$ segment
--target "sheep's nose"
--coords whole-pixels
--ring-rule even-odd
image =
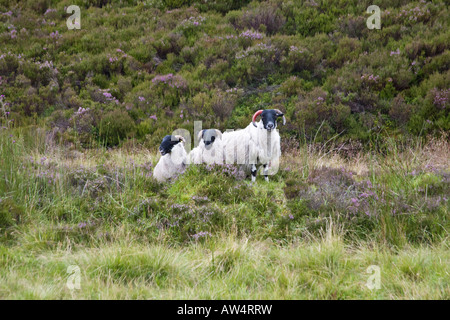
[[[274,128],[274,124],[272,123],[268,123],[267,127],[269,128],[267,129],[273,129]]]

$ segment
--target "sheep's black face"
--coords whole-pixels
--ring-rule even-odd
[[[205,147],[208,151],[212,146],[216,138],[217,134],[218,133],[214,130],[210,129],[204,129],[202,134],[202,138],[204,142],[205,146]]]
[[[175,137],[175,136],[168,135],[164,137],[161,144],[159,148],[159,150],[162,156],[171,152],[173,147],[181,141],[181,140]]]
[[[277,124],[277,117],[282,116],[284,115],[282,114],[281,114],[276,111],[271,109],[266,109],[268,110],[264,110],[261,114],[261,118],[265,129],[269,131],[270,131],[276,128]]]

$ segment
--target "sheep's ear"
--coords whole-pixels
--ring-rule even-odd
[[[220,139],[222,139],[222,134],[220,130],[216,129],[215,128],[216,136],[217,137]]]
[[[205,130],[200,130],[197,137],[198,138],[198,142],[200,142],[203,136],[203,134]]]

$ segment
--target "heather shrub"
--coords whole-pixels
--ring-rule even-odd
[[[289,49],[289,53],[284,57],[282,58],[281,63],[282,68],[288,73],[293,72],[301,72],[304,70],[310,70],[314,67],[311,63],[312,56],[313,56],[311,52],[305,48],[297,46],[291,46]]]
[[[345,62],[350,61],[358,57],[361,52],[361,44],[358,40],[353,38],[344,37],[339,40],[336,51],[329,61],[329,65],[335,68],[342,66]]]
[[[190,205],[174,203],[169,208],[170,214],[168,218],[162,219],[158,228],[163,228],[167,230],[173,238],[175,240],[180,242],[193,241],[200,241],[212,236],[215,231],[223,228],[230,224],[230,218],[225,215],[219,208],[209,205],[198,206],[194,204]],[[193,199],[199,198],[195,196],[191,198]]]
[[[331,206],[336,209],[345,210],[352,202],[351,198],[355,193],[355,189],[353,177],[353,173],[342,169],[320,168],[311,171],[307,180],[309,187],[305,189],[305,187],[299,189],[296,196],[306,200],[308,208],[315,211],[322,209],[326,206]]]
[[[405,47],[405,52],[408,57],[411,61],[423,57],[423,56],[430,57],[438,55],[444,52],[449,47],[447,41],[448,35],[444,34],[440,34],[435,36],[431,39],[418,38],[409,43]]]
[[[361,38],[365,32],[366,28],[366,21],[365,17],[361,16],[353,16],[349,15],[349,16],[341,18],[338,24],[339,24],[339,30],[351,38]],[[385,21],[383,18],[383,26],[384,28],[384,23]]]
[[[0,57],[0,75],[7,77],[9,77],[11,73],[16,71],[19,67],[19,59],[16,55],[8,53],[9,54],[1,54]]]
[[[98,123],[98,114],[94,111],[89,108],[82,108],[80,107],[69,119],[70,126],[76,133],[78,140],[82,145],[87,146],[93,137],[93,133],[96,131],[96,127]]]
[[[147,119],[142,121],[137,125],[136,129],[137,137],[142,139],[147,137],[149,136],[153,136],[155,132],[158,128],[155,124],[155,120],[153,119]]]
[[[98,125],[99,137],[102,143],[109,146],[113,146],[118,145],[121,140],[125,138],[130,137],[135,131],[135,125],[132,119],[127,112],[119,110],[115,110],[107,113],[102,117]]]
[[[23,65],[23,72],[26,77],[31,80],[32,86],[37,86],[41,85],[45,86],[49,84],[51,80],[57,80],[58,70],[54,66],[52,62],[46,61],[44,63],[27,61]]]
[[[164,106],[171,107],[178,105],[180,101],[181,95],[188,88],[186,80],[182,77],[178,75],[174,75],[171,73],[168,74],[155,76],[152,80],[152,88],[155,92],[157,96],[163,98],[161,102],[162,102]]]
[[[157,41],[155,41],[151,44],[156,51],[156,54],[162,59],[166,58],[168,54],[173,53],[177,55],[181,50],[184,46],[185,38],[178,32],[176,33],[170,33]]]
[[[285,97],[289,97],[297,95],[303,93],[303,89],[305,88],[304,83],[306,82],[302,79],[295,76],[291,76],[282,83],[279,90]]]
[[[70,117],[70,110],[55,110],[50,116],[48,120],[51,127],[53,128],[57,128],[61,131],[65,131],[69,128],[71,124],[69,119]]]
[[[82,102],[78,96],[73,88],[69,85],[64,85],[63,90],[62,88],[61,98],[63,106],[69,108],[77,110],[82,106]]]
[[[404,98],[400,95],[399,95],[392,101],[391,106],[389,112],[390,117],[396,121],[399,126],[405,126],[409,120],[412,112],[413,110],[412,106],[406,103],[405,104]]]
[[[199,51],[200,48],[196,46],[191,47],[187,46],[186,46],[182,48],[180,52],[180,56],[184,62],[185,63],[189,63],[193,65],[197,65],[199,59],[200,49]]]
[[[350,115],[351,109],[349,106],[342,104],[330,104],[327,100],[327,93],[324,91],[315,89],[303,97],[300,97],[293,107],[291,118],[300,126],[296,128],[292,125],[287,125],[290,127],[306,134],[308,138],[316,137],[317,141],[323,141],[332,137],[335,133],[339,133],[345,130],[347,126],[347,120]]]
[[[251,1],[249,0],[232,0],[212,1],[194,0],[195,4],[194,4],[196,8],[197,8],[201,11],[207,11],[214,10],[223,14],[225,14],[232,10],[236,10],[240,9],[245,6]]]
[[[169,9],[172,9],[179,8],[186,5],[190,5],[192,1],[190,0],[164,0],[164,2],[165,6]]]
[[[447,72],[450,68],[450,51],[446,49],[446,51],[439,55],[435,56],[430,60],[432,61],[427,62],[420,71],[423,76],[428,76],[433,74],[434,73],[443,73]]]
[[[218,90],[213,94],[212,105],[212,109],[217,117],[222,121],[229,117],[236,106],[239,94],[238,90],[235,88],[233,89],[229,89],[224,92]]]
[[[342,140],[369,135],[362,132],[378,119],[377,130],[393,131],[407,123],[408,134],[435,133],[447,127],[448,111],[435,105],[432,89],[442,90],[448,87],[444,80],[448,67],[448,31],[444,28],[447,9],[443,2],[382,2],[382,30],[369,30],[365,25],[367,3],[332,3],[316,1],[215,1],[174,1],[148,1],[132,6],[132,1],[78,1],[86,14],[81,31],[67,31],[65,25],[67,2],[55,3],[44,1],[14,8],[11,3],[5,3],[0,20],[2,47],[0,54],[0,85],[11,106],[11,111],[26,117],[48,118],[56,109],[103,108],[107,112],[117,109],[125,109],[136,124],[154,117],[160,119],[154,126],[160,126],[161,120],[171,128],[185,121],[202,120],[207,124],[243,126],[251,112],[261,106],[282,104],[291,119],[287,135],[298,136],[302,124],[295,119],[312,121],[311,132],[318,128],[317,123],[322,124],[322,131],[332,135],[343,130]],[[327,103],[318,107],[318,115],[297,116],[296,99],[314,89],[327,92]],[[343,116],[347,115],[347,106],[352,113],[344,125],[339,117],[335,122],[336,108],[343,108]],[[145,132],[160,132],[165,128],[148,129],[150,119],[141,129],[140,137],[144,140]],[[403,96],[408,111],[403,110],[394,98]],[[98,136],[98,131],[92,130],[83,140]],[[256,103],[253,107],[242,101],[244,97]],[[229,94],[228,89],[240,89],[239,95]],[[312,105],[303,108],[307,114],[314,112]],[[266,96],[259,100],[261,91]],[[185,111],[182,119],[180,109]]]
[[[244,50],[236,54],[237,63],[236,64],[236,70],[239,75],[239,79],[238,84],[242,85],[254,83],[260,83],[266,81],[270,73],[276,72],[276,67],[279,61],[277,58],[277,49],[269,44],[259,43],[257,45],[251,46]]]
[[[232,25],[236,28],[241,30],[248,29],[252,29],[267,33],[268,34],[273,34],[282,28],[285,22],[285,19],[281,11],[278,6],[275,2],[267,2],[263,3],[259,3],[253,7],[246,11],[242,12],[238,15],[234,14],[232,15],[228,15],[228,19]]]
[[[48,0],[38,0],[36,1],[26,1],[27,5],[35,11],[39,12],[40,14],[44,14],[46,10],[47,10],[50,3]]]
[[[310,1],[303,3],[299,1],[292,1],[282,6],[282,13],[285,18],[286,23],[283,29],[287,34],[299,34],[303,36],[313,36],[318,33],[330,33],[333,29],[336,17],[333,13],[323,12],[327,10],[327,5],[325,4],[322,12],[318,10],[317,6],[320,6],[314,1]],[[307,21],[310,23],[303,23]]]
[[[209,94],[202,92],[200,92],[191,98],[188,103],[182,103],[184,104],[186,109],[190,116],[191,116],[195,119],[199,118],[201,116],[206,118],[206,116],[211,114],[212,108],[211,110],[212,99]],[[182,118],[185,116],[181,114],[180,113],[180,117]]]

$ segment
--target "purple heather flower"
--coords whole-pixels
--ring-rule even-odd
[[[400,51],[398,47],[396,51],[392,51],[390,52],[390,56],[396,55],[400,55]]]
[[[249,39],[253,40],[257,40],[262,39],[264,35],[260,33],[249,30],[243,32],[238,36],[241,38]]]
[[[57,39],[61,37],[61,36],[58,31],[54,31],[56,32],[52,32],[50,35],[50,38],[55,39]]]
[[[192,237],[196,240],[198,240],[198,239],[203,237],[212,236],[211,233],[207,232],[200,232],[198,233],[193,235]]]
[[[49,10],[48,8],[44,14],[45,15],[49,14],[47,13],[55,12],[58,10],[54,9],[49,8]]]

